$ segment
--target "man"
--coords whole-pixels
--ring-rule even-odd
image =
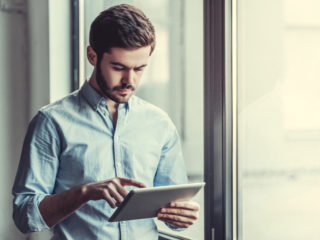
[[[94,68],[91,78],[80,89],[61,100],[42,108],[30,123],[22,151],[20,163],[13,188],[14,200],[14,209],[13,218],[18,228],[23,232],[39,231],[53,227],[54,239],[158,239],[157,229],[153,219],[135,220],[117,223],[107,222],[117,205],[122,201],[131,187],[139,187],[178,184],[187,182],[178,135],[174,125],[163,111],[133,95],[155,45],[154,27],[139,9],[129,5],[119,5],[102,12],[92,23],[90,31],[90,45],[87,49],[87,58]],[[174,229],[188,228],[197,218],[199,207],[195,202],[173,202],[168,207],[159,210],[158,218]]]

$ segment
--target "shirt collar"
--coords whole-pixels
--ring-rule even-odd
[[[105,106],[106,108],[107,104],[107,100],[103,97],[90,85],[88,81],[85,81],[80,90],[81,94],[82,94],[89,104],[95,111],[98,109],[99,105]],[[131,108],[132,104],[132,97],[134,96],[131,96],[128,102],[123,104],[121,104],[119,105],[119,109],[124,107],[125,108],[128,110]]]

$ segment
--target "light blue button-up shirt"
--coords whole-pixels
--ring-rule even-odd
[[[178,135],[176,129],[166,113],[154,106],[135,96],[131,97],[128,103],[120,104],[118,110],[118,120],[115,128],[107,107],[109,103],[102,97],[86,82],[81,89],[62,99],[41,109],[31,122],[26,135],[18,170],[13,188],[14,201],[13,208],[13,217],[16,224],[22,232],[39,231],[49,228],[44,221],[37,206],[46,195],[59,193],[81,184],[109,179],[117,176],[135,179],[149,186],[168,185],[186,183],[187,179]],[[158,231],[153,219],[134,220],[122,222],[107,222],[114,211],[105,200],[90,201],[62,222],[53,227],[54,239],[115,239],[158,239]]]

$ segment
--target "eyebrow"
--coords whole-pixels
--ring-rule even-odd
[[[129,69],[129,67],[121,63],[117,62],[110,62],[111,64],[116,66],[120,66],[124,68]],[[142,68],[148,65],[146,64],[144,64],[140,66],[133,68],[136,69]]]

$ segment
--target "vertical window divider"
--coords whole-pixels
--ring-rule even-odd
[[[211,240],[212,239],[218,240],[233,239],[233,201],[233,186],[232,135],[232,82],[231,71],[232,67],[231,42],[231,26],[230,1],[220,0],[204,0],[204,41],[205,51],[204,56],[205,60],[204,92],[204,143],[204,151],[205,161],[204,178],[206,182],[205,195],[205,239]]]
[[[79,85],[79,51],[79,0],[72,0],[71,3],[71,37],[72,35],[71,42],[71,52],[72,50],[71,57],[71,65],[72,69],[71,74],[71,91],[78,89]]]
[[[241,236],[240,228],[241,224],[238,220],[239,220],[239,210],[238,205],[240,192],[238,188],[241,186],[239,181],[238,174],[238,146],[237,148],[238,140],[238,107],[237,102],[238,94],[237,80],[238,72],[237,65],[238,57],[237,44],[238,40],[237,35],[238,31],[237,24],[237,10],[238,12],[237,0],[230,0],[231,24],[231,76],[232,92],[231,90],[232,98],[232,167],[232,177],[233,175],[232,184],[232,203],[233,213],[232,211],[233,239],[236,240]]]

